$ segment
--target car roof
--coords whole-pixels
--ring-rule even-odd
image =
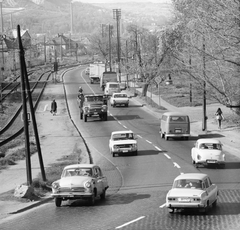
[[[201,138],[203,139],[198,139],[197,141],[199,144],[204,143],[212,143],[221,144],[221,141],[217,139],[205,138]]]
[[[94,164],[71,164],[73,165],[69,165],[64,168],[64,169],[75,168],[92,168],[97,166]]]
[[[128,133],[134,133],[130,130],[126,130],[122,131],[116,131],[112,132],[112,135],[115,134]]]
[[[195,179],[202,180],[206,177],[208,177],[208,176],[207,174],[199,173],[184,173],[186,174],[182,174],[176,177],[175,180],[188,179]]]
[[[166,112],[162,115],[171,116],[187,116],[189,115],[179,112]]]

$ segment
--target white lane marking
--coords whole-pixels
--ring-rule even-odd
[[[145,216],[142,216],[136,219],[126,223],[122,225],[115,228],[115,229],[119,229],[124,227],[139,220],[145,218]]]
[[[164,205],[159,206],[159,208],[164,208],[166,205],[166,203],[162,204]]]
[[[154,146],[157,150],[162,151],[161,149],[156,146]]]
[[[48,104],[46,104],[44,108],[44,112],[47,110]]]
[[[121,122],[118,121],[119,124],[122,125]]]
[[[163,154],[169,159],[171,159],[171,157],[167,154]]]
[[[123,127],[127,129],[127,126],[123,125]]]
[[[142,136],[138,135],[137,136],[141,138],[142,138]]]
[[[151,144],[152,144],[152,142],[148,140],[145,141],[147,142]]]
[[[173,161],[174,167],[181,168],[175,161],[174,163]]]

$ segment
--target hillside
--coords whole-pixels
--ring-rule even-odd
[[[73,25],[73,33],[82,35],[91,33],[100,27],[100,24],[114,24],[115,22],[113,18],[113,9],[121,9],[121,13],[122,23],[137,23],[143,26],[148,27],[154,25],[161,26],[167,23],[167,22],[171,16],[171,8],[168,4],[152,3],[141,3],[137,4],[133,2],[128,4],[124,3],[117,3],[105,4],[107,3],[92,4],[77,2],[72,3],[72,12],[71,11],[71,0],[19,0],[3,1],[3,7],[22,7],[26,10],[13,14],[12,24],[15,29],[19,23],[22,29],[28,29],[31,34],[42,33],[46,33],[50,35],[54,35],[58,33],[69,33],[71,29],[71,13],[72,13]],[[9,18],[4,17],[4,30],[7,34],[11,32],[11,22]]]

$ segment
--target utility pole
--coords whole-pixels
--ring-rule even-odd
[[[111,55],[112,57],[111,51],[112,53],[111,48],[111,42],[112,30],[113,26],[109,24],[109,34],[108,32],[109,36],[109,64],[110,72],[112,72],[112,64]]]
[[[25,75],[23,66],[24,67],[25,66],[24,61],[24,50],[22,45],[20,29],[20,27],[18,24],[17,29],[18,38],[19,50],[20,65],[21,75],[21,85],[22,93],[23,113],[24,128],[25,140],[25,150],[26,160],[27,178],[27,184],[29,187],[32,183],[32,182],[31,163],[29,137],[28,118],[27,114],[26,95],[25,83],[25,79],[24,75]]]
[[[120,59],[121,48],[120,47],[120,23],[121,13],[121,9],[113,9],[113,18],[116,19],[117,25],[117,57],[118,67],[119,79],[120,84],[121,82],[121,74]]]
[[[205,38],[203,34],[203,79],[204,77],[203,84],[203,113],[202,130],[205,131],[207,134],[207,124],[206,107],[206,80],[205,82],[206,76],[206,68],[205,51]]]

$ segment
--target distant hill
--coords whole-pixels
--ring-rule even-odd
[[[116,22],[113,18],[113,9],[121,9],[121,13],[122,23],[126,24],[129,23],[139,24],[146,27],[150,27],[154,25],[159,26],[165,25],[171,17],[171,7],[169,4],[153,3],[114,3],[109,4],[103,3],[95,4],[91,4],[79,2],[73,2],[72,5],[73,30],[75,34],[79,34],[81,36],[86,34],[90,34],[97,29],[99,29],[101,24],[113,24]],[[28,29],[30,34],[43,33],[54,35],[58,33],[69,33],[71,29],[71,0],[7,0],[3,2],[3,7],[22,7],[26,9],[18,13],[14,13],[12,19],[12,23],[5,15],[4,20],[4,30],[7,34],[11,32],[11,23],[15,29],[19,24],[22,29]]]

